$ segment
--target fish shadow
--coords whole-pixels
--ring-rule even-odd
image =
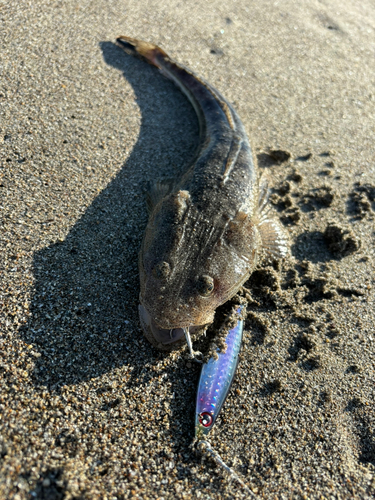
[[[139,288],[138,255],[143,232],[147,222],[147,214],[144,199],[144,187],[149,178],[172,175],[184,162],[184,157],[193,156],[198,138],[198,126],[195,114],[187,100],[174,85],[144,63],[130,56],[111,42],[101,42],[100,46],[105,63],[122,71],[124,77],[132,86],[142,117],[138,140],[127,160],[118,173],[95,199],[61,242],[52,244],[35,253],[33,258],[34,290],[29,307],[30,313],[29,320],[19,331],[21,338],[32,347],[34,367],[31,380],[35,385],[58,391],[62,385],[76,384],[95,378],[125,365],[131,366],[132,378],[129,382],[135,384],[145,364],[165,354],[157,353],[144,338],[140,329],[137,309]],[[141,167],[146,176],[140,183],[138,171]]]

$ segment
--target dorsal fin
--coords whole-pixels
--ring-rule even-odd
[[[234,167],[243,143],[243,139],[238,135],[235,134],[233,137],[229,152],[225,163],[224,168],[222,175],[222,185],[224,185],[230,177],[230,175]]]
[[[267,214],[269,209],[269,205],[268,204],[270,191],[269,188],[269,179],[267,173],[263,172],[259,180],[258,203],[258,207],[257,211],[259,220],[261,220],[263,216]]]

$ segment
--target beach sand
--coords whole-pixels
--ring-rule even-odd
[[[158,353],[142,335],[138,317],[138,253],[147,218],[144,195],[148,180],[175,175],[193,155],[198,139],[198,122],[188,100],[154,68],[127,55],[113,43],[118,35],[127,35],[157,43],[171,56],[209,81],[233,103],[245,126],[261,171],[268,171],[273,189],[272,203],[291,237],[291,257],[279,264],[261,264],[241,292],[249,302],[240,366],[232,390],[209,439],[215,449],[260,499],[373,498],[375,494],[375,290],[374,273],[375,159],[374,136],[375,102],[375,13],[372,2],[328,1],[147,1],[65,1],[1,2],[0,161],[1,254],[0,283],[0,499],[160,499],[189,498],[216,499],[247,498],[247,494],[208,459],[203,459],[191,449],[199,365],[189,362],[186,347],[174,353]]]

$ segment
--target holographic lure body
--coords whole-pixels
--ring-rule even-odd
[[[238,319],[236,326],[230,330],[226,338],[227,348],[225,352],[218,352],[216,360],[214,356],[206,363],[202,367],[197,396],[196,410],[195,434],[198,439],[207,434],[213,426],[229,392],[238,364],[238,357],[241,346],[243,331],[243,319],[240,319],[243,306],[239,306],[236,312]]]
[[[236,315],[238,318],[237,324],[229,332],[226,338],[227,348],[225,352],[217,352],[217,357],[212,357],[202,368],[198,389],[196,408],[195,437],[197,441],[197,448],[202,455],[209,456],[216,464],[220,466],[234,479],[239,483],[246,492],[249,498],[257,499],[257,497],[248,487],[232,468],[227,465],[216,451],[212,449],[210,443],[204,439],[213,426],[224,403],[228,394],[236,372],[242,340],[243,332],[243,321],[242,316],[244,312],[244,306],[239,306],[236,311]]]

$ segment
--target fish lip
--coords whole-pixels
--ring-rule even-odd
[[[179,346],[185,338],[184,328],[188,329],[189,333],[193,333],[202,327],[193,325],[186,327],[179,327],[167,329],[160,327],[154,320],[143,305],[139,304],[138,308],[141,325],[144,334],[151,344],[160,349],[167,350],[173,349]]]

